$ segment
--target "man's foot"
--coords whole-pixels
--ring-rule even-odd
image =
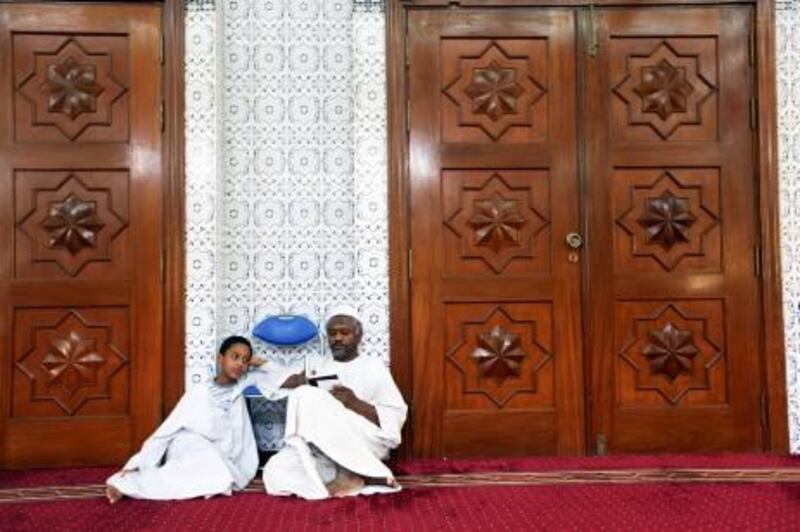
[[[108,500],[110,504],[114,504],[118,502],[123,496],[123,495],[118,489],[111,485],[107,485],[105,493]]]
[[[333,497],[345,497],[357,494],[364,487],[365,483],[363,478],[347,470],[340,470],[334,480],[327,484],[326,487],[329,493]]]
[[[395,489],[400,488],[400,485],[394,477],[376,478],[369,477],[364,479],[366,485],[373,486],[386,486],[390,488]]]

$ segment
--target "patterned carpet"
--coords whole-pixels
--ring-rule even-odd
[[[463,487],[516,486],[543,486],[585,484],[687,483],[800,483],[800,469],[785,468],[781,469],[677,469],[619,470],[536,472],[499,472],[455,474],[413,475],[397,477],[405,489]],[[0,489],[0,502],[26,502],[102,498],[105,490],[103,483],[71,486],[50,486],[27,488],[14,488]],[[256,480],[244,492],[249,493],[262,493],[264,489],[261,480]]]
[[[242,494],[205,500],[166,502],[124,500],[112,508],[103,498],[103,480],[114,470],[106,468],[16,471],[0,471],[0,530],[193,530],[248,530],[271,529],[302,530],[344,529],[371,530],[551,530],[555,529],[630,530],[764,530],[800,530],[800,460],[789,457],[731,455],[712,457],[680,457],[526,458],[520,459],[411,461],[393,465],[405,490],[392,495],[313,502],[264,496],[262,483],[256,481]]]

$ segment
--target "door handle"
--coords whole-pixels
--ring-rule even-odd
[[[566,235],[566,242],[569,247],[576,250],[581,248],[583,244],[583,238],[580,234],[575,232],[572,232]]]

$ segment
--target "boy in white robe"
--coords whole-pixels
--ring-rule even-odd
[[[262,471],[266,491],[272,495],[296,495],[306,499],[315,499],[400,490],[390,469],[383,463],[390,451],[400,444],[402,427],[406,419],[407,407],[386,366],[379,360],[359,356],[358,347],[362,334],[360,321],[349,315],[336,315],[329,320],[326,327],[333,358],[316,369],[316,378],[327,375],[336,375],[336,381],[318,381],[317,387],[307,384],[315,378],[307,378],[304,372],[290,376],[281,387],[289,389],[284,448],[269,460]]]
[[[144,443],[140,451],[131,458],[120,471],[107,479],[107,497],[112,505],[124,496],[140,499],[169,500],[208,497],[219,494],[231,495],[232,491],[244,489],[256,475],[258,464],[258,454],[250,420],[242,392],[248,386],[254,384],[267,391],[271,389],[270,378],[276,377],[260,371],[248,372],[251,366],[261,366],[265,360],[252,356],[252,344],[245,338],[233,335],[222,343],[218,357],[219,369],[214,379],[205,385],[199,385],[187,391],[165,421]]]

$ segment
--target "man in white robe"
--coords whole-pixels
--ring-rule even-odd
[[[215,379],[206,384],[199,385],[187,391],[165,421],[144,443],[140,451],[130,458],[121,471],[107,479],[109,501],[114,503],[123,496],[141,499],[168,500],[208,497],[219,494],[230,495],[232,491],[244,489],[255,476],[258,466],[258,455],[251,423],[242,391],[250,385],[256,385],[268,394],[276,389],[285,376],[259,370],[248,372],[250,364],[261,364],[264,360],[251,361],[252,353],[249,341],[240,337],[231,337],[237,342],[221,346],[220,369]]]
[[[322,499],[330,497],[396,491],[399,487],[390,469],[383,463],[390,451],[400,444],[402,427],[406,419],[407,407],[386,366],[379,360],[359,356],[358,347],[362,334],[360,321],[349,315],[335,315],[327,323],[328,338],[333,356],[315,369],[316,376],[306,376],[304,372],[293,375],[286,380],[282,387],[289,390],[284,443],[285,447],[269,460],[262,471],[266,491],[272,495],[296,495],[306,499]],[[336,380],[317,380],[317,386],[310,385],[316,378],[335,375]]]

